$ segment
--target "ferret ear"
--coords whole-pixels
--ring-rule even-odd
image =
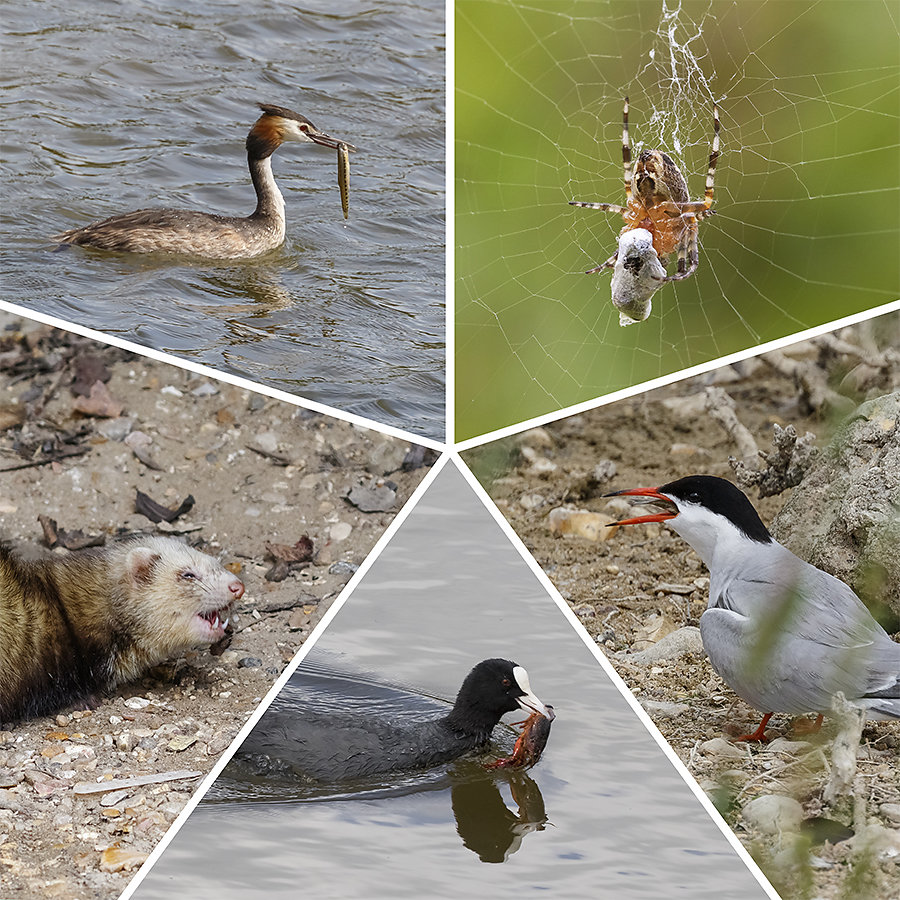
[[[155,567],[161,558],[159,554],[146,547],[137,547],[130,552],[128,556],[129,567],[132,578],[135,582],[142,583],[151,583]]]

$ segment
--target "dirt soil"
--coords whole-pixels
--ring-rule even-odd
[[[863,730],[852,809],[828,809],[821,796],[831,768],[831,749],[837,726],[827,718],[819,734],[801,737],[786,716],[774,716],[768,730],[769,744],[735,742],[734,737],[754,730],[762,715],[739,699],[711,669],[695,630],[708,599],[708,574],[699,558],[673,531],[657,523],[613,530],[600,540],[554,531],[557,508],[601,513],[600,522],[643,513],[601,496],[617,489],[658,485],[689,474],[706,473],[734,479],[728,456],[742,456],[734,437],[702,410],[707,388],[719,386],[734,400],[737,417],[762,451],[770,449],[774,424],[795,426],[798,433],[814,432],[817,446],[825,446],[836,423],[862,399],[896,389],[900,381],[900,315],[888,321],[853,329],[575,416],[464,454],[495,502],[678,754],[785,898],[873,898],[897,900],[900,890],[900,722],[868,722]],[[748,803],[763,794],[787,798],[807,822],[800,829],[771,827],[751,816]],[[676,659],[653,658],[653,648],[672,631],[685,641],[687,651]],[[754,489],[747,491],[766,523],[770,523],[791,492],[758,500]],[[584,523],[592,537],[597,534],[597,520]],[[887,628],[895,632],[900,626],[895,619]]]
[[[181,535],[237,573],[247,587],[232,623],[233,643],[220,655],[197,649],[120,689],[94,709],[70,709],[0,730],[0,897],[10,898],[116,898],[216,761],[424,476],[430,455],[401,441],[0,312],[0,536],[16,543],[43,543],[39,514],[53,518],[60,528],[105,536],[135,532]],[[293,545],[305,534],[312,539],[315,557],[277,582],[265,578],[273,565],[266,543]],[[137,489],[166,507],[176,507],[190,494],[197,503],[171,525],[156,525],[134,510]],[[105,793],[83,794],[77,784],[181,772],[194,774]],[[74,397],[76,373],[105,381],[110,396]],[[95,404],[108,415],[77,413],[75,404]]]

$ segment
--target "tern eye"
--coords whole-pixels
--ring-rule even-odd
[[[692,502],[699,503],[701,499],[699,492],[693,491],[688,494],[687,499]]]

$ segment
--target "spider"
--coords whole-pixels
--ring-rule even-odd
[[[638,228],[644,229],[652,234],[652,246],[664,269],[669,254],[677,250],[677,273],[663,277],[651,276],[660,283],[685,279],[697,270],[699,263],[698,240],[699,222],[715,213],[713,209],[715,168],[719,153],[719,137],[720,125],[717,104],[713,104],[714,133],[706,178],[705,196],[702,200],[690,201],[686,180],[669,155],[660,150],[643,150],[632,172],[628,122],[629,100],[625,97],[623,116],[623,154],[626,207],[605,203],[570,201],[571,205],[621,214],[626,224],[620,233],[619,240],[628,232]],[[605,263],[588,270],[585,274],[593,274],[615,266],[619,248]]]

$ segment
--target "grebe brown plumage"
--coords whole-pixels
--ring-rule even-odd
[[[267,104],[259,104],[263,113],[250,130],[246,142],[249,169],[257,198],[256,210],[247,217],[221,216],[197,211],[167,208],[139,210],[116,216],[56,235],[53,239],[63,244],[76,245],[117,252],[185,254],[224,259],[248,258],[258,256],[281,245],[285,237],[284,201],[275,181],[271,166],[271,156],[281,144],[288,141],[311,142],[333,149],[345,144],[351,150],[357,149],[319,130],[305,117],[286,108]]]

